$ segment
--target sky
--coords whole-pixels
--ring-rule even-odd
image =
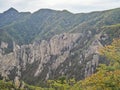
[[[21,12],[25,12],[27,11],[34,12],[40,9],[47,8],[57,10],[67,10],[74,13],[80,13],[85,12],[98,11],[110,9],[116,8],[120,7],[120,0],[0,0],[0,13],[1,13],[6,10],[10,8],[11,7],[12,7],[16,9]]]

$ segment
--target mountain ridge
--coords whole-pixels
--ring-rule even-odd
[[[100,16],[98,19],[98,16],[95,21],[94,19],[94,21],[95,23],[97,19],[99,22],[98,25],[100,22],[99,18],[100,19],[100,18],[104,18],[104,13],[106,12],[102,12],[96,13],[96,12],[84,14],[77,14],[65,13],[61,11],[58,14],[57,11],[53,10],[52,12],[48,13],[46,11],[46,15],[45,12],[43,16],[42,14],[44,13],[39,14],[41,13],[38,11],[30,15],[27,15],[31,17],[28,17],[27,21],[23,21],[24,24],[25,22],[25,25],[27,25],[28,28],[23,28],[24,31],[22,32],[26,31],[33,32],[33,34],[39,38],[43,36],[42,35],[44,35],[44,33],[52,33],[54,34],[57,31],[54,29],[58,28],[57,32],[58,31],[61,32],[61,30],[65,30],[69,29],[70,31],[72,31],[74,30],[71,30],[73,28],[76,26],[77,28],[79,27],[79,23],[80,25],[81,23],[80,28],[84,27],[82,28],[86,28],[87,27],[83,25],[85,25],[89,24],[89,23],[93,23],[93,18],[96,18],[95,17],[99,15]],[[12,29],[13,27],[16,29],[17,29],[16,25],[18,26],[19,26],[19,24],[21,24],[24,27],[27,27],[22,24],[22,22],[20,23],[16,24],[15,27],[13,25]],[[47,28],[52,28],[53,30],[49,32],[49,30],[48,32]],[[45,27],[46,29],[47,30],[45,30],[41,32],[42,28],[44,29],[44,26],[47,26]],[[31,28],[30,26],[34,26],[33,31],[29,31],[32,29]],[[109,9],[106,13],[109,11],[110,12],[112,11],[110,10]],[[29,41],[27,40],[28,43],[32,41],[31,40]],[[41,35],[37,35],[36,34],[35,32],[37,32],[37,34],[39,34]],[[18,33],[20,32],[16,31],[14,31]],[[29,37],[32,39],[33,39],[33,37]],[[118,10],[120,9],[116,9],[114,10]],[[27,41],[23,41],[21,42],[25,42]],[[38,17],[39,19],[39,20],[37,19]],[[47,18],[46,19],[46,20],[43,19]],[[53,24],[51,23],[52,21],[53,23]],[[26,29],[29,28],[29,30]],[[44,38],[46,38],[45,35]],[[46,35],[49,36],[51,35]],[[119,16],[118,14],[117,16]],[[90,21],[91,18],[91,22]],[[107,20],[106,18],[105,20]],[[78,29],[75,30],[74,31],[75,31]],[[34,33],[34,29],[35,31]],[[54,30],[55,32],[53,32]],[[51,15],[48,15],[49,14]],[[43,18],[44,17],[46,18]],[[89,22],[88,21],[89,19]],[[45,22],[46,21],[48,22]],[[34,24],[36,25],[33,25]],[[19,27],[18,28],[19,30]]]
[[[96,69],[99,64],[104,62],[107,60],[99,55],[99,48],[104,46],[110,44],[114,38],[119,38],[120,28],[119,29],[120,19],[120,8],[109,10],[104,11],[87,13],[74,14],[67,11],[58,11],[49,9],[45,9],[39,10],[34,13],[18,12],[12,15],[7,12],[7,18],[4,13],[0,14],[0,21],[4,21],[0,23],[0,63],[0,73],[2,77],[11,79],[12,80],[19,79],[24,81],[29,84],[38,85],[43,85],[47,79],[56,79],[64,75],[68,78],[75,78],[76,80],[80,80],[85,78],[96,72]],[[11,10],[12,12],[17,11],[12,8]]]

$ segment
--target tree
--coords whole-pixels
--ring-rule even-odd
[[[65,76],[64,76],[61,77],[60,76],[58,80],[49,80],[47,81],[49,88],[50,88],[54,90],[70,90],[72,87],[76,82],[74,78],[68,80],[67,81]]]
[[[79,83],[80,87],[84,89],[85,90],[120,90],[120,39],[114,39],[111,45],[108,45],[104,47],[100,50],[100,54],[105,56],[106,57],[110,60],[110,64],[109,65],[101,64],[99,68],[98,67],[98,72],[92,75],[84,80],[80,82]]]

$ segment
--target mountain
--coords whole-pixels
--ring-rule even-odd
[[[104,25],[110,25],[114,24],[119,23],[119,17],[120,19],[119,12],[119,7],[118,9],[105,11],[100,12],[84,13],[77,14],[73,14],[69,12],[64,10],[62,11],[58,11],[47,9],[42,9],[32,14],[24,13],[19,13],[19,15],[14,15],[14,17],[8,17],[7,23],[10,24],[9,25],[4,27],[3,29],[8,31],[7,32],[14,38],[12,39],[19,39],[15,41],[20,44],[27,44],[32,42],[35,40],[49,39],[51,37],[56,34],[59,34],[65,32],[83,32],[89,29],[93,30],[93,32],[95,31],[94,29],[98,28]],[[8,19],[11,19],[13,18],[13,22],[15,18],[15,21],[18,20],[16,23],[12,23],[11,22],[12,21]],[[7,18],[3,19],[5,18],[1,17],[5,22]],[[1,24],[4,24],[4,22],[1,22]],[[10,23],[11,24],[8,23],[9,21]],[[10,13],[9,15],[11,15]],[[3,21],[2,19],[1,21]],[[90,27],[87,27],[88,26]]]
[[[75,78],[76,80],[80,80],[85,78],[96,72],[96,69],[99,63],[105,63],[108,61],[99,55],[99,49],[104,46],[110,44],[114,38],[120,38],[119,33],[120,35],[120,8],[110,10],[102,11],[87,13],[82,13],[74,14],[66,10],[60,11],[53,10],[49,9],[41,9],[33,13],[25,12],[19,12],[13,8],[10,9],[0,14],[0,73],[1,77],[12,80],[19,79],[17,80],[22,80],[29,84],[36,85],[44,85],[48,79],[56,79],[61,76],[65,76],[69,79],[70,78]]]
[[[30,14],[29,12],[23,13],[19,13],[16,9],[12,8],[9,9],[1,14],[0,15],[0,19],[1,23],[0,21],[0,27],[3,27],[7,25],[12,24],[19,21],[20,20],[24,18]]]

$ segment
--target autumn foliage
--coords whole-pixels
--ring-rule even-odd
[[[82,89],[85,90],[120,90],[120,39],[114,39],[111,45],[108,45],[104,47],[101,49],[100,50],[100,54],[103,55],[109,59],[110,61],[109,65],[101,64],[99,68],[98,67],[98,72],[85,79],[85,80],[79,83]]]

